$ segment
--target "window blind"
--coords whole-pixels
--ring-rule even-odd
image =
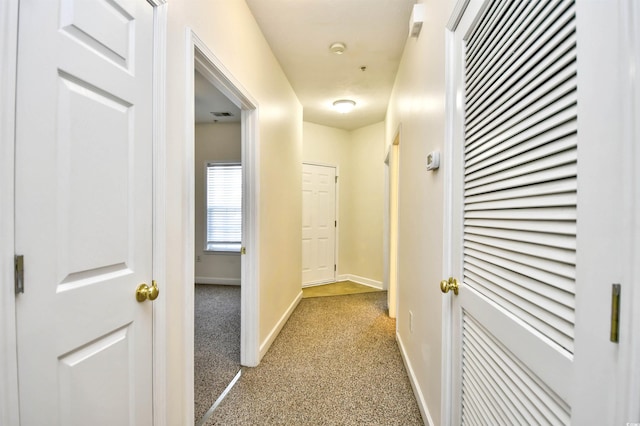
[[[242,168],[240,164],[207,163],[207,217],[206,221],[207,237],[207,250],[239,250],[242,237]]]

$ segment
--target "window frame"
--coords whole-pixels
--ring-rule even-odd
[[[204,245],[203,252],[206,254],[240,254],[242,246],[243,231],[242,227],[243,221],[243,204],[244,200],[242,196],[242,182],[244,170],[240,161],[214,161],[205,161],[204,166],[204,200],[203,204],[204,212]],[[227,242],[209,243],[208,238],[209,230],[208,226],[209,218],[208,206],[209,184],[208,174],[210,166],[239,166],[241,175],[240,183],[241,199],[240,203],[241,211],[240,242]]]

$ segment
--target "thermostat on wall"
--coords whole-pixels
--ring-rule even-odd
[[[427,155],[427,170],[435,170],[439,168],[440,162],[440,153],[438,152],[432,152]]]

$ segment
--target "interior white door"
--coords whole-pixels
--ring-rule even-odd
[[[302,189],[302,257],[303,261],[302,268],[302,278],[303,286],[331,282],[335,281],[335,250],[336,218],[335,205],[336,169],[332,167],[309,164],[303,164]]]
[[[51,424],[72,425],[152,425],[152,303],[135,301],[136,286],[152,280],[152,83],[153,7],[145,0],[44,0],[20,2],[16,139],[16,252],[24,256],[24,293],[16,296],[21,425],[25,426]]]
[[[456,91],[453,152],[458,162],[451,167],[462,172],[454,177],[453,217],[459,219],[459,230],[454,222],[452,274],[461,280],[457,297],[450,293],[453,317],[453,424],[569,424],[576,416],[589,419],[588,413],[601,415],[612,388],[610,376],[601,378],[594,386],[601,387],[598,405],[584,405],[574,384],[592,368],[613,362],[611,358],[596,359],[578,351],[597,341],[606,346],[608,337],[584,332],[576,340],[576,328],[591,330],[599,319],[581,315],[581,325],[576,323],[576,312],[586,300],[593,300],[590,282],[577,286],[577,219],[580,214],[578,192],[578,104],[575,1],[571,0],[529,2],[495,1],[471,1],[455,31],[452,62]],[[590,359],[577,366],[574,358]],[[584,189],[580,195],[604,188]],[[600,298],[600,305],[609,305],[609,300]],[[582,234],[593,232],[581,227]]]

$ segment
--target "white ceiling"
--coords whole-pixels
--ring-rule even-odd
[[[195,123],[207,123],[222,122],[239,122],[241,118],[241,110],[234,104],[223,94],[217,89],[197,71],[195,71],[194,86],[195,110]],[[231,117],[217,117],[212,114],[215,113],[232,113]]]
[[[304,108],[304,120],[333,127],[351,130],[384,120],[389,97],[408,32],[409,20],[414,0],[246,0],[250,8]],[[229,100],[196,70],[195,75],[195,114],[197,123],[240,121],[240,109]],[[346,98],[356,101],[356,108],[350,114],[339,114],[331,108],[333,101]],[[331,53],[328,46],[337,41],[347,44],[343,55]],[[231,113],[232,117],[214,117],[213,112]]]
[[[414,0],[246,0],[266,39],[288,78],[304,109],[304,120],[333,127],[351,130],[384,120],[388,101],[409,29],[409,21]],[[333,101],[344,98],[353,99],[357,104],[355,110],[348,114],[340,114],[330,109]],[[337,55],[330,52],[329,47],[333,42],[344,42],[347,47],[343,55]],[[366,66],[366,71],[361,71],[361,66]]]

